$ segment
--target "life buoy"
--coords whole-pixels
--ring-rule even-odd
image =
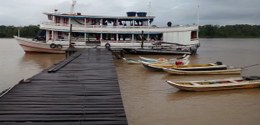
[[[56,44],[52,43],[51,45],[50,43],[50,48],[56,48]]]
[[[178,51],[179,51],[183,50],[180,48],[175,49]]]
[[[106,48],[110,48],[112,46],[108,43],[106,43],[105,46]]]
[[[60,49],[63,47],[61,44],[57,44],[56,46],[59,50]]]

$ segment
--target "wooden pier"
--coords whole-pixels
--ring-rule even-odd
[[[0,98],[0,125],[75,125],[126,125],[127,121],[124,109],[116,73],[115,67],[113,63],[112,54],[108,50],[102,49],[88,49],[81,52],[77,53],[58,64],[48,69],[17,85],[5,95]]]

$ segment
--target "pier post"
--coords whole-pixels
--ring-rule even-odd
[[[141,44],[141,48],[143,48],[144,40],[144,31],[142,31],[141,38],[142,36],[141,40],[142,40]]]
[[[72,28],[72,24],[70,24],[70,30],[69,35],[70,33],[69,38],[69,46],[67,50],[66,49],[65,54],[66,58],[67,58],[76,52],[76,48],[74,46],[75,43],[72,43],[71,38]]]
[[[76,52],[77,52],[76,48],[72,45],[68,46],[70,47],[65,51],[65,57],[67,58],[74,54]]]

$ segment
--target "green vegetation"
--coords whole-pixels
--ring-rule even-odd
[[[200,26],[200,34],[199,32],[200,38],[260,38],[260,25],[228,25],[224,26],[214,25],[203,25],[205,26]],[[20,36],[23,37],[31,38],[35,37],[38,31],[40,30],[38,26],[33,25],[21,27],[9,26],[2,26],[4,25],[0,26],[0,38],[13,38],[13,36],[18,34],[18,29],[20,29]]]
[[[205,26],[200,26],[200,33],[199,33],[201,38],[260,38],[260,25],[228,25],[224,26],[214,25],[203,25]]]
[[[35,37],[38,31],[40,30],[38,26],[33,25],[21,27],[10,26],[6,26],[2,25],[0,27],[0,38],[13,38],[13,36],[18,35],[18,29],[20,29],[20,36],[24,37],[31,38]]]

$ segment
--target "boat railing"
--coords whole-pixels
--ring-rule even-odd
[[[126,26],[118,25],[120,26],[106,25],[86,25],[72,24],[74,28],[75,27],[79,27],[94,28],[149,28],[153,27],[151,28],[155,28],[157,27],[151,26]],[[54,26],[58,26],[69,27],[69,24],[58,23],[48,22],[44,22],[41,24],[45,25]]]
[[[110,29],[108,28],[115,29],[162,29],[164,30],[176,28],[183,28],[188,27],[195,26],[197,25],[177,25],[170,27],[158,27],[153,25],[151,26],[126,26],[118,25],[120,26],[106,25],[83,25],[77,24],[73,24],[72,23],[73,27],[78,28],[103,28]],[[43,22],[42,25],[47,26],[56,26],[69,28],[69,24],[58,23],[50,22]]]
[[[134,41],[134,42],[131,40],[101,40],[101,43],[142,43],[142,41]],[[145,43],[149,43],[153,44],[153,41],[149,40],[143,41]]]
[[[73,37],[72,36],[71,41],[76,42],[82,42],[93,41],[97,39],[95,38],[89,38],[77,37]],[[58,38],[54,39],[54,41],[69,41],[69,39],[67,38]]]

